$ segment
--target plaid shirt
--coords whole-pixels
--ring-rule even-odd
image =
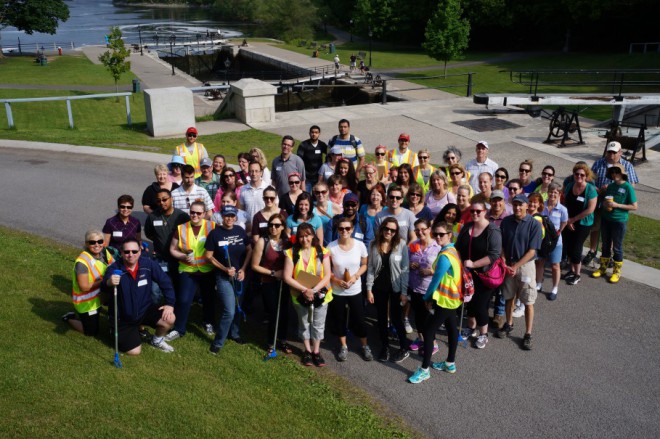
[[[607,178],[606,174],[609,167],[605,158],[601,158],[594,163],[591,169],[594,173],[596,175],[595,184],[598,189],[604,186],[606,186],[613,182],[613,180]],[[628,176],[628,182],[632,184],[638,184],[639,180],[631,163],[622,158],[618,161],[624,168]]]

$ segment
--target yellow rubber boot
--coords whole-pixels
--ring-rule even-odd
[[[605,275],[609,264],[610,258],[608,258],[600,257],[600,266],[597,270],[592,273],[591,277],[594,278],[599,278]]]
[[[609,280],[610,283],[616,283],[620,280],[620,276],[623,263],[623,261],[619,262],[614,261],[614,264],[613,273]]]

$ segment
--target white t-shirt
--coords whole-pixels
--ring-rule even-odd
[[[360,267],[361,258],[366,258],[368,255],[367,250],[363,242],[353,239],[353,246],[349,251],[345,251],[340,248],[338,241],[334,241],[328,244],[327,248],[330,252],[332,264],[332,271],[335,277],[340,279],[344,279],[344,273],[347,268],[351,276],[354,276],[358,271]],[[333,291],[333,295],[342,296],[352,296],[361,293],[361,281],[359,280],[346,290],[335,284],[332,285]]]

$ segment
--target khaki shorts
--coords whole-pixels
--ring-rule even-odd
[[[504,299],[508,301],[517,297],[524,305],[533,305],[535,302],[537,297],[536,282],[536,272],[534,260],[532,260],[520,267],[514,276],[507,275],[502,286],[502,292]]]

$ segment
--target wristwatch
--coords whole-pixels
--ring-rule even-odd
[[[275,277],[275,271],[273,270],[270,271],[270,276],[273,277]]]

